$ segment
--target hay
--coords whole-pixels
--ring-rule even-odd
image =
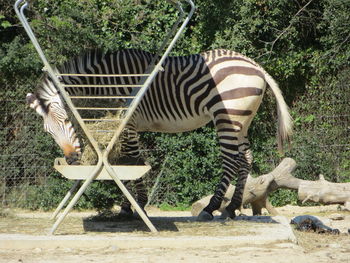
[[[113,114],[109,112],[105,117],[101,118],[102,121],[96,122],[85,123],[87,127],[92,134],[96,141],[99,143],[100,149],[105,149],[112,138],[116,130],[119,126],[121,122],[117,120],[120,119],[120,113]],[[96,154],[92,146],[87,139],[84,144],[84,148],[82,152],[81,160],[81,164],[86,165],[93,165],[97,163],[98,159]],[[112,150],[109,155],[109,162],[112,164],[116,164],[117,161],[122,155],[121,151],[122,141],[126,139],[125,131],[119,137],[114,145]],[[103,120],[107,119],[116,119],[115,121],[104,121]]]

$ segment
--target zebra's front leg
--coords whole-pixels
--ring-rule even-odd
[[[145,164],[144,160],[140,156],[138,135],[136,131],[131,128],[127,128],[124,132],[124,137],[122,143],[122,156],[118,162],[125,165],[143,165]],[[145,186],[142,177],[134,181],[126,181],[125,184],[130,193],[135,192],[136,194],[136,200],[143,210],[148,201],[148,197],[147,190]],[[132,211],[130,203],[125,197],[121,207],[120,215],[127,217],[139,217]]]
[[[147,191],[142,178],[140,178],[134,181],[125,181],[124,183],[130,193],[135,192],[136,194],[135,198],[140,207],[144,210],[145,207],[148,201],[148,198]],[[128,199],[124,198],[123,197],[123,201],[121,205],[121,209],[119,213],[120,216],[128,218],[134,218],[132,217],[138,218],[138,216],[136,212],[135,214],[131,208],[131,204]]]

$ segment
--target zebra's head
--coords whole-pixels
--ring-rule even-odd
[[[68,164],[79,164],[79,160],[81,155],[80,143],[72,124],[69,120],[68,116],[61,99],[52,81],[46,76],[36,94],[28,93],[26,97],[27,104],[36,111],[39,115],[43,117],[44,125],[44,130],[52,136],[64,153],[65,158]]]

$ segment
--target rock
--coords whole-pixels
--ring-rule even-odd
[[[345,216],[344,218],[344,215],[336,213],[332,214],[329,216],[329,219],[334,220],[344,220]]]
[[[32,251],[35,253],[41,253],[42,251],[42,249],[40,248],[36,248]]]
[[[338,229],[334,229],[329,227],[323,223],[320,219],[314,216],[310,215],[302,215],[296,217],[292,219],[290,223],[296,225],[296,229],[300,231],[313,231],[317,233],[321,233],[340,234],[340,232]]]
[[[333,248],[337,249],[341,247],[340,245],[336,243],[331,243],[333,244],[328,244],[327,247],[332,248]]]
[[[113,245],[111,246],[107,249],[107,252],[114,252],[118,251],[119,248],[117,246]]]

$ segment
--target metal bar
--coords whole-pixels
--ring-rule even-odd
[[[192,0],[185,0],[190,4],[191,8],[191,9],[185,20],[182,24],[181,26],[170,43],[168,47],[164,53],[158,64],[159,66],[163,63],[165,59],[169,54],[176,42],[184,30],[193,14],[195,10],[195,6]],[[178,4],[180,4],[179,1]],[[179,7],[181,7],[180,5]],[[182,11],[182,8],[181,9]]]
[[[73,73],[56,73],[57,76],[78,76],[95,77],[140,77],[149,76],[149,74],[91,74]]]
[[[136,97],[137,96],[70,96],[71,99],[132,99]]]
[[[162,167],[161,165],[160,173],[159,173],[153,186],[149,195],[147,203],[145,206],[148,206],[152,201],[159,184],[160,180],[163,175],[163,173],[165,169],[165,163],[166,165],[169,158],[169,156],[167,156],[163,162]]]
[[[48,62],[28,22],[24,14],[24,10],[27,8],[28,4],[23,0],[17,0],[14,6],[15,11],[20,20],[23,25],[25,30],[33,44],[40,57],[44,64],[44,70],[47,71],[53,81],[58,88],[63,98],[79,124],[89,140],[95,151],[99,151],[99,147],[97,142],[94,138],[89,132],[89,131],[82,120],[79,113],[76,109],[69,96],[66,92],[64,88],[61,84],[56,75],[56,72],[52,68]],[[19,4],[23,4],[20,10],[19,9]]]
[[[85,122],[115,122],[123,120],[121,119],[100,119],[86,118],[81,119]]]
[[[44,64],[45,68],[47,67],[51,68],[39,44],[33,32],[30,27],[28,22],[26,18],[25,19],[24,10],[27,8],[28,4],[25,0],[17,0],[15,3],[14,7],[15,11],[21,22],[24,27],[24,28],[33,44],[39,55]],[[19,11],[19,5],[22,4],[22,5]]]
[[[154,57],[153,57],[151,62],[150,65],[154,65],[157,59],[159,58],[161,51],[163,51],[169,41],[170,38],[173,34],[177,28],[181,21],[185,15],[181,6],[181,4],[177,3],[175,4],[174,2],[167,0],[169,2],[175,6],[178,10],[180,14],[178,18],[167,35],[166,36],[159,48],[157,52]]]
[[[106,111],[106,110],[109,111],[107,110],[114,111],[121,111],[129,109],[124,107],[116,108],[111,108],[105,107],[107,108],[101,107],[76,107],[77,110],[96,110],[96,111],[100,110],[103,111],[101,110]]]
[[[84,182],[67,206],[63,212],[57,220],[56,220],[49,233],[50,234],[52,235],[57,229],[60,224],[69,212],[77,202],[81,196],[94,179],[96,178],[101,171],[103,167],[103,164],[101,156],[100,151],[97,152],[99,159],[98,157],[98,162],[91,173]]]
[[[175,6],[178,10],[180,14],[178,18],[172,27],[172,28],[166,36],[158,50],[158,51],[154,57],[152,59],[151,65],[155,63],[155,62],[158,58],[160,56],[160,52],[164,49],[169,41],[170,38],[178,27],[178,26],[185,15],[185,14],[183,11],[181,4],[178,1],[166,0],[170,3]]]
[[[20,11],[18,9],[20,4],[23,3],[23,0],[17,0],[14,7],[17,15],[19,18],[38,53],[44,64],[44,68],[48,73],[54,82],[57,86],[63,98],[68,106],[90,142],[98,156],[98,162],[93,171],[74,196],[58,219],[57,219],[49,233],[52,235],[71,209],[76,203],[89,185],[95,179],[102,169],[103,162],[102,161],[102,153],[97,142],[89,131],[85,124],[82,120],[78,112],[75,108],[73,104],[65,90],[62,86],[56,75],[54,71],[48,62],[34,34],[31,29],[27,20],[24,14],[24,10],[27,6],[27,3],[23,4]]]
[[[81,88],[88,87],[98,87],[96,88],[103,87],[110,87],[123,88],[125,87],[138,88],[142,87],[142,85],[124,84],[63,84],[61,85],[66,88],[83,87]]]
[[[105,153],[104,151],[104,156],[109,154],[112,149],[114,144],[134,112],[145,94],[148,88],[157,74],[161,68],[161,66],[173,47],[183,31],[188,23],[193,14],[195,10],[195,6],[191,0],[186,0],[191,6],[191,10],[172,40],[161,58],[150,74],[150,75],[145,81],[142,88],[140,89],[135,98],[131,103],[128,110],[127,110],[123,120],[117,129],[113,137],[107,147]]]
[[[58,214],[66,203],[71,197],[78,186],[80,185],[81,181],[82,180],[76,180],[72,187],[70,189],[67,193],[66,195],[60,203],[54,212],[50,219],[52,220],[55,219]]]
[[[124,119],[113,136],[106,149],[103,154],[103,162],[106,169],[109,174],[113,179],[126,197],[152,232],[157,232],[156,228],[155,228],[150,220],[131,195],[120,180],[115,172],[112,168],[108,160],[108,156],[114,145],[117,139],[129,120],[139,103],[145,94],[148,88],[155,77],[161,68],[161,66],[183,31],[189,20],[193,14],[195,9],[193,2],[190,0],[186,0],[191,6],[191,10],[187,17],[176,34],[174,38],[170,43],[168,47],[158,63],[154,68],[149,77],[145,81],[142,88],[139,91],[136,98],[132,101]]]
[[[121,181],[115,171],[113,170],[108,161],[108,153],[107,155],[103,154],[103,160],[104,166],[111,177],[115,182],[134,208],[151,231],[152,232],[157,232],[157,230],[148,217],[143,210],[135,200]]]

